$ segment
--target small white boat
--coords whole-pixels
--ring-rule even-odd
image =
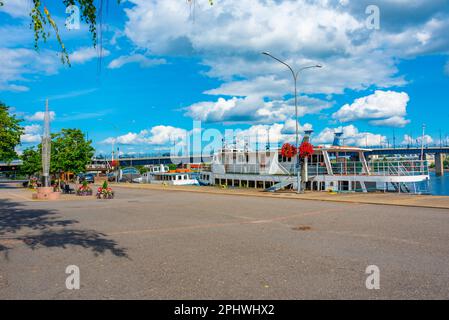
[[[167,172],[163,173],[158,173],[153,175],[153,179],[150,183],[156,184],[175,185],[179,186],[184,185],[200,185],[198,180],[196,178],[192,177],[192,172]]]
[[[152,180],[154,180],[154,176],[155,174],[168,172],[169,170],[168,166],[162,164],[160,165],[152,165],[144,166],[149,170],[143,174],[138,178],[134,179],[133,182],[140,183],[151,183]]]
[[[199,181],[193,176],[196,174],[188,170],[180,169],[170,171],[168,167],[164,165],[154,166],[148,167],[149,171],[145,173],[139,178],[134,180],[134,182],[141,183],[159,184],[174,185],[199,185]]]

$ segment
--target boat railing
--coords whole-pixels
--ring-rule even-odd
[[[405,176],[428,175],[429,173],[427,161],[415,160],[401,160],[397,161],[369,161],[368,164],[370,175],[391,176]],[[345,162],[331,162],[332,171],[334,175],[367,175],[361,161],[347,161]],[[266,174],[268,170],[268,165],[258,164],[247,164],[229,164],[225,165],[225,173],[251,174]],[[326,165],[322,163],[308,163],[308,175],[311,176],[329,174]],[[292,175],[296,174],[296,167],[294,163],[289,164],[279,164],[279,166],[284,173]]]
[[[323,163],[312,163],[308,164],[308,175],[310,176],[319,175],[323,175],[328,174],[327,168],[325,164]]]
[[[372,175],[383,175],[404,176],[429,175],[428,162],[425,160],[400,160],[396,161],[372,161],[368,163]]]
[[[225,167],[225,171],[226,173],[247,174],[260,174],[263,170],[263,169],[260,164],[251,164],[245,163],[247,164],[226,164]]]
[[[363,172],[363,166],[362,162],[358,161],[352,161],[350,162],[331,162],[331,165],[333,174],[338,175],[355,175],[362,174]]]
[[[389,175],[398,176],[405,176],[428,175],[428,165],[427,161],[415,160],[408,161],[400,160],[398,161],[372,161],[368,162],[369,171],[371,175],[378,175],[385,176]],[[364,169],[362,161],[348,161],[344,162],[331,162],[332,171],[334,175],[365,175],[366,173]],[[309,176],[327,174],[327,167],[319,163],[313,163],[308,165],[308,172]]]

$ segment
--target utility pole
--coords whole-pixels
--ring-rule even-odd
[[[393,129],[393,149],[397,148],[396,147],[396,142],[395,129]]]
[[[266,150],[269,151],[270,149],[270,129],[268,126],[267,133],[267,141]]]
[[[421,160],[424,160],[424,145],[425,129],[426,127],[424,123],[422,126],[422,130],[421,147]]]

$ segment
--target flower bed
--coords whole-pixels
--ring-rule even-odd
[[[97,198],[100,199],[113,199],[114,197],[114,191],[109,187],[107,182],[105,181],[103,184],[103,186],[98,188],[97,193]]]
[[[28,188],[33,189],[37,189],[38,185],[38,179],[36,177],[32,177],[32,179],[31,177],[28,184]]]
[[[93,191],[89,186],[87,182],[88,181],[84,181],[82,186],[77,190],[76,194],[79,196],[91,196],[93,195]]]

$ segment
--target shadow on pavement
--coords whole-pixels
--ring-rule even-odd
[[[4,252],[5,258],[9,257],[7,252],[13,249],[7,245],[12,241],[21,241],[29,247],[34,250],[44,247],[51,248],[60,248],[65,249],[70,246],[76,246],[91,250],[96,255],[103,254],[109,252],[118,257],[128,257],[126,253],[126,249],[119,247],[115,241],[107,238],[105,234],[92,230],[82,230],[71,228],[80,221],[74,220],[62,219],[57,215],[57,211],[46,209],[31,209],[27,208],[21,204],[10,200],[0,199],[0,252]],[[15,235],[20,231],[22,235]],[[23,231],[30,234],[23,235]],[[52,228],[58,228],[53,231]]]

